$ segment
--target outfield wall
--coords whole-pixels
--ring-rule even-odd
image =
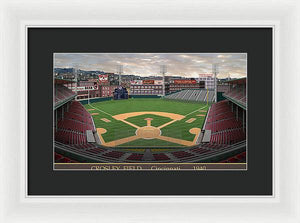
[[[128,97],[133,98],[161,98],[161,96],[157,95],[131,95]]]

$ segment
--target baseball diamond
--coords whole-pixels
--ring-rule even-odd
[[[205,103],[189,103],[177,101],[172,101],[161,99],[136,99],[132,99],[119,101],[110,101],[87,104],[85,108],[91,113],[102,145],[110,147],[135,146],[158,147],[167,146],[178,147],[195,145],[201,131],[209,105]]]

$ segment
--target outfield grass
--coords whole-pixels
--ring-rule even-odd
[[[204,103],[196,103],[156,99],[127,99],[129,100],[108,101],[93,103],[89,105],[84,105],[86,109],[95,109],[88,112],[93,113],[98,113],[98,115],[92,115],[96,128],[103,128],[108,131],[102,135],[104,140],[108,142],[135,135],[136,128],[133,127],[119,120],[115,120],[112,116],[119,114],[127,113],[131,112],[148,111],[166,112],[178,114],[186,116],[184,119],[175,122],[161,129],[161,135],[191,141],[194,139],[194,135],[188,132],[192,128],[201,128],[205,119],[206,113],[209,107]],[[140,127],[148,125],[145,118],[152,118],[151,125],[157,127],[171,121],[172,119],[156,115],[148,114],[127,118],[126,120]],[[120,145],[121,146],[165,146],[183,146],[178,144],[156,139],[139,139],[137,140]],[[195,117],[195,121],[188,123],[186,121]],[[108,119],[111,122],[106,122],[102,120],[104,118]],[[204,112],[195,111],[199,109],[203,110]],[[196,116],[200,114],[205,116]]]

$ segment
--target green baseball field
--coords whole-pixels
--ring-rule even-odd
[[[162,147],[179,147],[195,145],[205,120],[206,114],[210,106],[205,103],[197,103],[160,99],[161,98],[149,99],[111,100],[84,105],[92,116],[102,145],[113,147],[151,147],[155,148]]]

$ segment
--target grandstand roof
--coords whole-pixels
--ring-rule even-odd
[[[244,78],[240,78],[232,80],[225,81],[225,83],[236,84],[246,84],[247,78],[248,77],[242,77]]]
[[[70,83],[74,83],[77,82],[73,80],[63,79],[55,78],[55,84],[65,84]]]

